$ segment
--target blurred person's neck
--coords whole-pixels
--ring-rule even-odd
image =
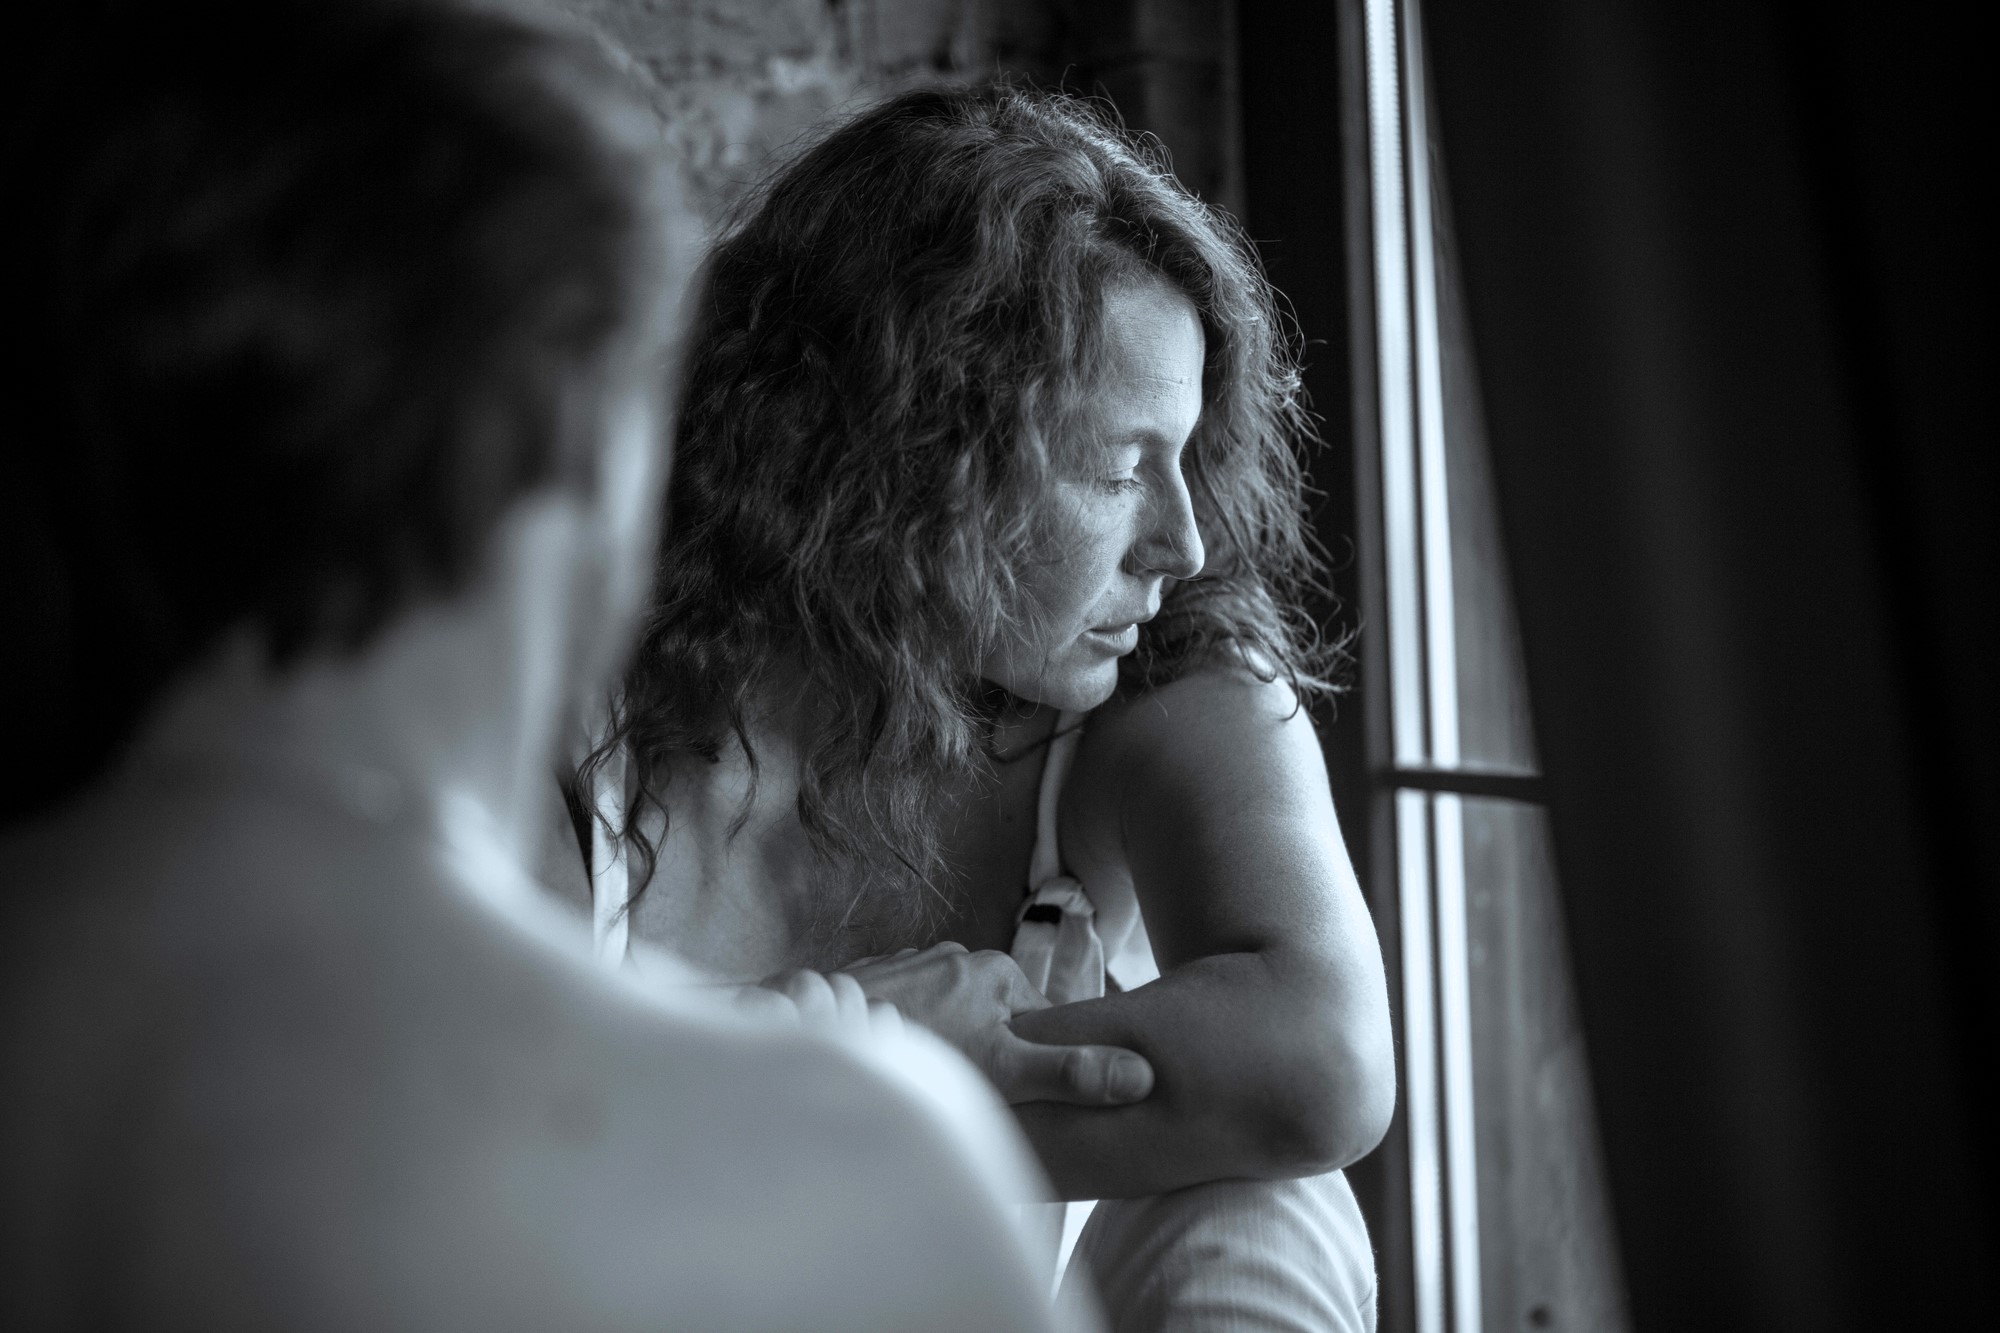
[[[352,655],[320,654],[283,671],[273,671],[258,635],[239,631],[168,695],[133,749],[129,771],[169,782],[191,774],[224,803],[249,794],[428,832],[446,810],[473,807],[515,861],[532,865],[554,731],[578,665],[575,624],[581,569],[579,530],[587,518],[576,502],[545,494],[522,503],[497,532],[486,570],[460,596],[412,608]]]

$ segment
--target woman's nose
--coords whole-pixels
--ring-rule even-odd
[[[1184,477],[1176,474],[1168,492],[1152,507],[1147,530],[1133,553],[1141,570],[1183,580],[1194,578],[1205,564],[1205,551],[1194,512],[1191,496]]]

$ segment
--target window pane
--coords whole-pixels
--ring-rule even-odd
[[[1629,1326],[1616,1258],[1583,1042],[1570,981],[1569,958],[1557,894],[1546,813],[1538,807],[1508,800],[1466,797],[1462,812],[1474,1066],[1482,1285],[1486,1328],[1497,1330],[1553,1328],[1623,1333]]]
[[[1434,165],[1429,175],[1437,205],[1432,211],[1437,280],[1435,284],[1451,551],[1460,757],[1466,768],[1529,775],[1537,772],[1518,629],[1514,619],[1478,389],[1441,174]]]

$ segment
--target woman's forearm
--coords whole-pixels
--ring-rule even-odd
[[[1036,1102],[1016,1107],[1017,1117],[1064,1198],[1131,1197],[1221,1178],[1283,1178],[1337,1169],[1371,1150],[1384,1132],[1393,1106],[1393,1075],[1386,1043],[1343,1017],[1347,1007],[1340,980],[1308,960],[1264,953],[1231,953],[1197,959],[1134,992],[1017,1015],[1012,1027],[1027,1040],[1054,1043],[1108,1043],[1141,1051],[1155,1066],[1153,1095],[1137,1105],[1107,1111]]]

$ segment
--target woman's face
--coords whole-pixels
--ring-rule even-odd
[[[1202,410],[1203,333],[1192,302],[1162,282],[1139,282],[1115,288],[1107,297],[1105,316],[1106,363],[1079,440],[1058,442],[1052,485],[1039,514],[1043,549],[1019,578],[1028,606],[1021,628],[981,663],[981,675],[1020,698],[1067,710],[1087,710],[1108,700],[1117,682],[1117,659],[1136,648],[1139,625],[1157,614],[1167,579],[1189,579],[1200,571],[1205,557],[1182,470],[1182,454]]]

